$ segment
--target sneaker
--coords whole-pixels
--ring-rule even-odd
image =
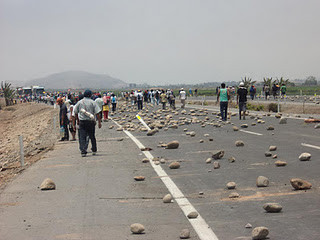
[[[92,152],[92,155],[96,155],[96,152]]]
[[[81,155],[82,157],[86,157],[86,153],[82,153]]]

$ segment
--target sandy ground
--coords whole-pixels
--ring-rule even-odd
[[[3,108],[0,112],[0,162],[0,188],[3,188],[11,179],[30,165],[41,158],[42,153],[52,149],[57,139],[58,130],[54,131],[53,128],[53,119],[54,115],[58,120],[58,109],[53,109],[53,107],[48,105],[32,103],[25,103]],[[20,158],[19,135],[23,136],[25,160],[25,167],[20,167]]]

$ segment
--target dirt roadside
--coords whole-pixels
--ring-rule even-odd
[[[52,149],[53,148],[58,136],[58,121],[56,130],[53,129],[53,120],[54,116],[58,120],[58,109],[55,109],[51,106],[43,104],[31,103],[23,103],[3,108],[0,112],[0,189],[3,189],[7,183],[11,181],[14,177],[33,163],[37,161],[41,158],[42,154]],[[20,158],[19,135],[23,136],[24,151],[25,159],[25,167],[20,167]]]

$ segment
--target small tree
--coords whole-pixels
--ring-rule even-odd
[[[279,80],[278,77],[275,81],[276,83],[277,81],[280,86],[283,85],[289,85],[290,83],[289,79],[284,79],[282,76]]]
[[[252,78],[247,77],[243,77],[245,78],[242,78],[242,82],[243,82],[245,87],[247,88],[251,87],[249,86],[252,85],[256,83],[256,81],[252,81]]]
[[[270,90],[271,89],[272,81],[272,77],[270,78],[265,78],[263,79],[263,83],[266,87],[266,85],[269,86]]]
[[[1,92],[2,92],[5,99],[6,105],[7,106],[11,105],[12,103],[12,99],[13,99],[15,94],[15,90],[11,87],[11,83],[3,82],[2,80],[1,85]]]

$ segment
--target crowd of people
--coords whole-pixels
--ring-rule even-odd
[[[38,96],[24,96],[19,98],[20,102],[27,102],[34,101],[54,105],[55,103],[60,106],[60,123],[61,141],[76,141],[76,132],[78,132],[79,146],[82,156],[86,156],[88,147],[89,140],[91,140],[92,152],[94,155],[97,150],[95,135],[95,127],[97,121],[99,129],[101,126],[101,121],[108,121],[109,117],[109,112],[117,112],[117,107],[118,99],[116,94],[112,92],[98,92],[92,93],[89,89],[84,92],[53,92]],[[128,106],[135,107],[138,111],[142,110],[145,104],[158,105],[163,109],[169,108],[176,109],[176,98],[180,98],[181,108],[185,108],[187,96],[193,96],[192,88],[187,92],[182,88],[176,93],[171,89],[132,90],[127,92],[122,92],[117,96],[127,102]],[[220,105],[221,117],[222,121],[227,121],[228,103],[236,96],[237,102],[239,109],[239,116],[240,120],[245,118],[247,99],[247,94],[253,100],[256,94],[256,89],[253,84],[248,90],[242,81],[236,89],[234,86],[228,87],[224,82],[216,89],[217,101]],[[281,86],[274,84],[271,89],[266,85],[262,88],[267,100],[271,91],[275,99],[280,94],[285,96],[286,90],[285,84]],[[198,90],[196,88],[193,95],[198,96]]]

